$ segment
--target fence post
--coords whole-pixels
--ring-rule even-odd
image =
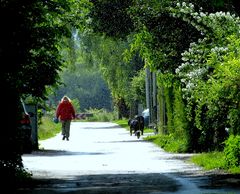
[[[38,119],[37,108],[37,104],[26,104],[26,107],[27,111],[30,115],[31,123],[32,127],[32,131],[33,145],[33,150],[38,150]]]

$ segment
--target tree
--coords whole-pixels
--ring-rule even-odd
[[[10,0],[1,1],[0,10],[1,31],[0,34],[0,61],[4,68],[0,73],[0,89],[4,95],[1,95],[1,101],[4,102],[1,113],[1,118],[7,124],[1,134],[2,140],[0,143],[0,150],[1,154],[0,159],[1,178],[7,181],[13,179],[17,170],[22,168],[21,153],[18,153],[18,146],[15,140],[18,123],[20,116],[18,105],[20,97],[27,95],[31,95],[38,98],[44,98],[46,94],[46,86],[57,83],[58,77],[58,72],[63,64],[59,49],[60,51],[63,36],[71,37],[71,26],[80,27],[84,26],[85,18],[89,5],[87,0],[77,1],[56,1],[26,0],[22,1]],[[84,18],[83,22],[79,21]]]
[[[105,1],[99,0],[90,0],[93,4],[93,6],[90,13],[90,16],[92,20],[91,27],[93,30],[93,32],[97,33],[104,34],[109,37],[119,39],[125,38],[134,28],[133,23],[131,19],[128,15],[127,13],[127,9],[132,5],[132,0],[103,0]]]
[[[112,96],[113,103],[119,111],[123,111],[124,117],[128,117],[129,113],[129,105],[136,99],[143,101],[143,97],[145,100],[145,93],[143,94],[136,95],[134,100],[133,94],[134,92],[131,82],[134,77],[139,75],[137,72],[143,68],[144,64],[139,55],[135,55],[133,58],[126,62],[124,58],[124,51],[128,48],[128,44],[127,40],[115,39],[101,35],[89,32],[83,34],[79,34],[79,45],[78,56],[80,56],[78,59],[79,64],[83,65],[86,68],[99,68],[101,74],[103,78],[107,84]]]
[[[64,84],[60,85],[55,91],[54,94],[50,95],[49,98],[55,105],[58,100],[61,99],[64,94],[68,95],[71,99],[73,98],[79,101],[81,106],[76,110],[77,112],[84,111],[91,108],[97,109],[101,109],[112,110],[112,102],[110,92],[108,88],[106,83],[101,76],[101,74],[97,68],[92,67],[85,68],[87,67],[78,64],[74,69],[74,71],[66,69],[60,74],[61,79]]]
[[[175,109],[174,103],[183,103],[186,105],[177,107],[186,107],[188,121],[185,117],[181,122],[189,122],[183,126],[187,128],[181,131],[187,131],[190,151],[201,151],[202,148],[207,150],[210,146],[203,147],[209,139],[204,138],[213,136],[219,140],[215,145],[218,146],[224,138],[223,131],[227,123],[221,122],[227,118],[232,118],[230,122],[232,126],[239,114],[236,110],[229,107],[229,96],[227,98],[221,91],[221,94],[215,91],[218,97],[223,97],[223,99],[218,98],[211,102],[212,111],[208,111],[209,105],[206,96],[210,98],[211,92],[206,93],[204,88],[208,88],[211,86],[206,87],[206,83],[215,71],[215,64],[208,65],[209,55],[217,57],[210,61],[222,61],[221,57],[223,53],[225,46],[229,44],[227,40],[228,35],[233,33],[237,35],[239,30],[237,23],[238,19],[229,17],[239,12],[239,7],[237,1],[214,0],[204,1],[183,1],[179,0],[175,1],[164,0],[160,1],[154,0],[134,0],[128,3],[130,6],[124,8],[127,15],[123,17],[129,17],[134,27],[131,31],[131,38],[132,37],[127,54],[129,60],[137,53],[145,60],[152,71],[158,71],[158,79],[161,84],[164,99],[168,99],[167,102],[168,123],[179,123],[180,120],[172,122],[179,111]],[[100,16],[97,21],[97,26],[101,26],[105,22]],[[212,135],[204,132],[211,131],[220,132],[220,136]],[[107,36],[111,22],[106,29],[101,28],[101,32],[105,30]],[[226,86],[233,85],[237,87],[234,83],[225,82],[221,80]],[[180,5],[179,12],[175,14],[174,9]],[[181,94],[176,87],[182,87],[183,91]],[[214,123],[213,129],[209,128],[209,123]],[[222,17],[223,11],[229,11],[226,15]],[[220,51],[214,56],[215,48]],[[195,13],[190,12],[193,6],[195,9]],[[203,130],[206,126],[210,130]],[[168,125],[169,129],[175,127]],[[106,5],[110,1],[104,1]],[[235,127],[239,124],[236,121]],[[186,8],[186,4],[191,6]],[[214,84],[215,88],[219,84]],[[121,32],[115,32],[116,35]],[[231,99],[232,102],[237,99]],[[222,91],[226,91],[221,87]],[[229,108],[231,109],[229,114]]]

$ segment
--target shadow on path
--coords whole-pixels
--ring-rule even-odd
[[[15,194],[54,194],[58,193],[73,194],[140,194],[148,194],[152,193],[157,194],[165,193],[190,194],[210,193],[219,194],[238,194],[240,186],[239,175],[232,175],[224,174],[220,175],[212,174],[206,176],[205,174],[183,174],[185,173],[178,174],[174,173],[170,174],[150,173],[135,173],[131,174],[110,174],[88,175],[80,175],[73,178],[57,179],[34,179],[21,187]]]
[[[58,150],[42,149],[44,150],[41,150],[35,151],[30,154],[29,153],[29,157],[35,157],[33,156],[37,157],[46,156],[51,156],[55,157],[56,156],[73,155],[80,155],[78,156],[85,155],[103,155],[112,154],[109,152],[110,153],[104,152],[76,152],[72,151]],[[27,157],[27,154],[25,154],[25,157]]]
[[[32,189],[24,189],[24,187],[18,190],[18,194],[45,194],[60,193],[58,192],[69,194],[78,194],[83,193],[90,194],[104,194],[110,193],[115,194],[115,193],[128,194],[162,192],[174,192],[178,190],[180,186],[180,184],[172,178],[166,175],[157,173],[152,173],[148,174],[112,174],[90,175],[86,175],[78,176],[73,179],[50,179],[46,180],[40,179],[34,179],[32,183]],[[30,186],[26,184],[26,188],[30,188]]]

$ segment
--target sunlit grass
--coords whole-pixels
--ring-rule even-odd
[[[86,121],[90,121],[89,122],[93,121],[108,122],[114,121],[117,117],[117,113],[116,111],[110,112],[104,109],[90,109],[85,111],[87,111],[87,112],[92,114],[92,116],[91,117],[87,117]]]
[[[211,152],[209,153],[204,153],[197,155],[193,156],[191,159],[192,162],[202,167],[207,170],[218,169],[224,169],[224,165],[225,163],[224,158],[224,154],[221,152]]]
[[[39,125],[38,132],[38,136],[39,140],[44,140],[52,137],[59,133],[61,130],[61,123],[56,124],[51,120],[53,119],[47,116],[43,116],[41,119],[41,124]]]
[[[150,128],[144,128],[144,133],[154,133],[156,131],[154,129]]]
[[[228,171],[233,174],[240,174],[240,167],[235,167],[228,170]]]
[[[190,158],[190,162],[202,167],[206,170],[221,170],[234,174],[240,174],[240,167],[227,167],[225,160],[225,156],[223,152],[209,152],[207,153],[200,153],[195,155]],[[169,135],[163,135],[160,134],[156,135],[152,135],[145,138],[144,139],[148,141],[152,142],[165,150],[169,152],[184,153],[186,152],[186,142],[183,140],[174,138],[173,136]]]
[[[124,128],[129,129],[128,123],[128,119],[120,119],[122,120],[118,120],[114,121],[114,122]]]
[[[222,152],[211,152],[207,153],[202,153],[194,156],[190,158],[191,162],[192,162],[202,167],[206,170],[211,170],[218,169],[222,170],[235,174],[239,174],[240,172],[240,167],[236,167],[228,169],[226,166],[224,153]]]
[[[186,152],[186,143],[184,139],[182,138],[177,138],[171,135],[166,135],[158,134],[156,135],[151,135],[144,138],[146,140],[152,142],[158,146],[164,149],[165,151],[177,153],[182,153]]]

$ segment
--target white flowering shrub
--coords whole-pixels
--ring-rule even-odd
[[[219,114],[222,112],[225,116],[225,121],[229,128],[230,126],[230,132],[234,134],[240,133],[240,123],[239,119],[240,113],[240,55],[240,37],[236,35],[231,35],[233,36],[228,37],[229,44],[227,46],[228,50],[225,54],[221,56],[222,60],[218,60],[218,54],[213,52],[210,56],[208,62],[210,64],[214,64],[215,66],[214,72],[207,82],[201,85],[198,90],[202,95],[198,96],[201,98],[202,104],[204,103],[208,105],[209,109],[209,115]],[[197,93],[194,94],[197,96]]]
[[[240,110],[240,92],[239,79],[240,75],[238,62],[240,59],[238,52],[240,36],[240,18],[228,12],[207,13],[200,10],[196,11],[193,4],[184,2],[157,12],[154,18],[143,17],[144,24],[145,28],[139,33],[133,37],[133,41],[129,52],[138,51],[145,61],[147,66],[158,72],[159,97],[159,102],[164,101],[166,104],[167,129],[170,134],[178,137],[186,137],[190,151],[206,151],[210,149],[215,149],[218,145],[222,145],[226,132],[225,128],[232,128],[228,131],[240,131]]]
[[[204,146],[207,142],[214,148],[221,149],[222,144],[227,136],[227,131],[234,134],[240,134],[240,123],[239,119],[240,113],[240,78],[240,18],[229,13],[220,12],[214,13],[195,12],[193,4],[178,3],[176,7],[169,9],[173,17],[181,18],[196,28],[202,36],[199,40],[190,44],[189,49],[182,53],[182,62],[175,71],[177,75],[182,83],[183,98],[187,101],[187,109],[188,121],[193,122],[194,127],[200,132],[197,141]]]
[[[209,75],[209,69],[213,69],[215,65],[214,63],[208,64],[209,55],[210,56],[215,53],[216,61],[222,61],[222,56],[228,52],[227,44],[229,43],[228,37],[233,34],[239,34],[240,30],[240,19],[234,15],[227,13],[222,12],[212,13],[195,12],[193,4],[188,4],[184,2],[182,3],[177,3],[176,7],[170,9],[172,16],[175,17],[181,18],[193,26],[201,33],[202,37],[198,42],[191,43],[188,50],[182,53],[182,63],[176,70],[177,75],[181,78],[184,86],[183,89],[186,97],[192,96],[192,92],[197,89],[199,81],[206,80]]]

